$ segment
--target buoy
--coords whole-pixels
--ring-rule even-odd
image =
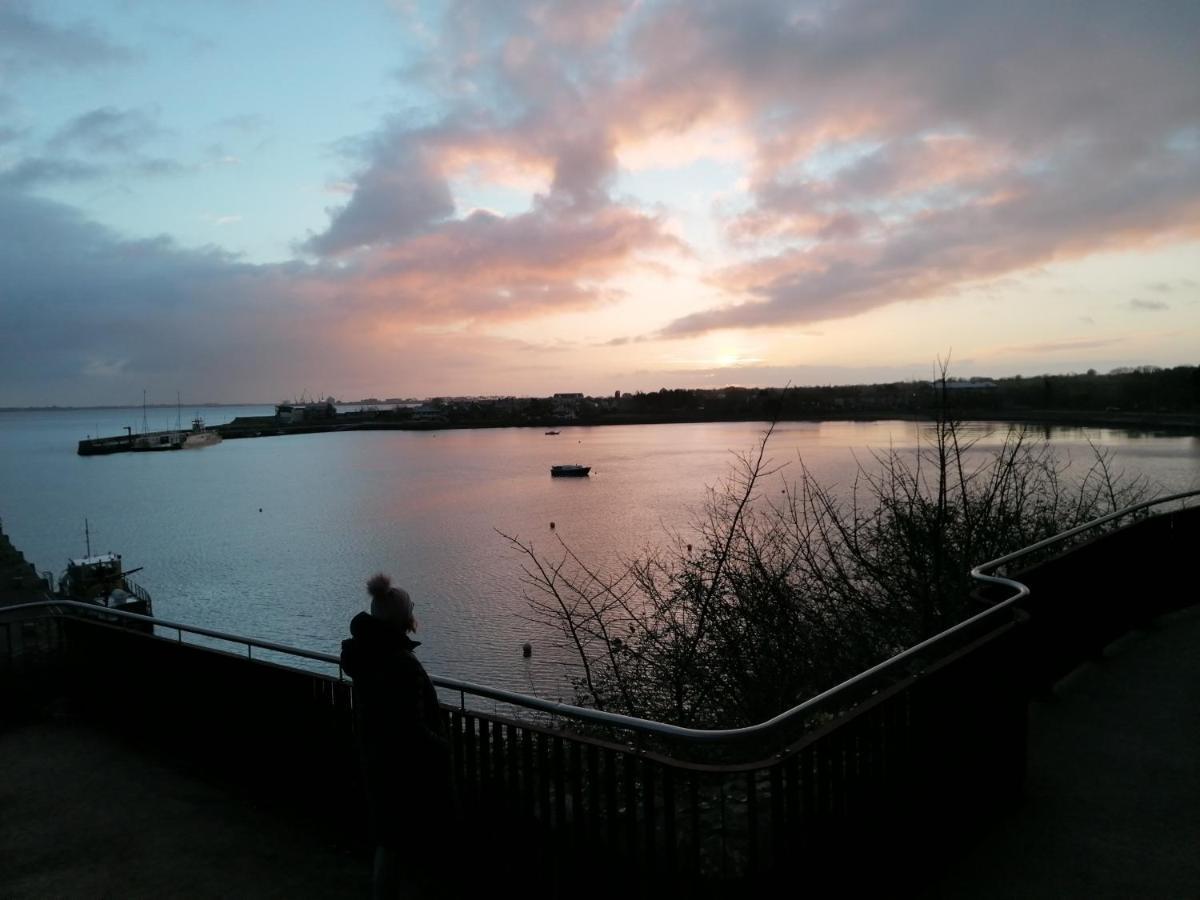
[[[261,513],[263,512],[263,508],[260,507],[258,511]]]
[[[531,643],[527,642],[523,644],[522,651],[524,658],[530,658],[532,654],[532,647]]]
[[[549,523],[550,530],[554,530],[556,526],[554,520]]]

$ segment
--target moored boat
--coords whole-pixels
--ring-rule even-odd
[[[134,436],[130,449],[135,452],[147,452],[177,450],[182,449],[184,445],[184,433],[180,431],[164,431],[162,432],[150,432]]]
[[[202,418],[198,417],[192,420],[192,429],[185,434],[182,445],[184,449],[194,449],[212,445],[221,442],[222,438],[219,433],[207,429]]]
[[[123,571],[121,554],[107,553],[75,559],[69,559],[67,569],[59,580],[58,593],[65,598],[93,604],[107,608],[144,615],[152,615],[152,602],[148,593],[127,576],[141,569]]]
[[[588,476],[591,467],[577,464],[565,464],[563,465],[551,465],[551,477],[583,477]]]

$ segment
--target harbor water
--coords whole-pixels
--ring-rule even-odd
[[[75,451],[79,439],[141,427],[142,409],[0,411],[0,512],[5,530],[38,568],[60,574],[68,557],[84,555],[84,519],[88,520],[93,552],[118,551],[153,597],[156,614],[163,618],[335,654],[351,617],[365,606],[364,580],[374,571],[387,571],[415,597],[422,658],[431,672],[554,698],[570,699],[560,638],[531,620],[522,585],[522,560],[502,535],[514,535],[554,557],[562,539],[593,565],[612,569],[677,530],[687,534],[711,487],[728,475],[736,453],[753,450],[764,427],[761,422],[560,428],[560,435],[547,436],[542,428],[469,430],[351,432],[233,440],[199,450],[79,458]],[[825,483],[846,484],[874,450],[908,450],[929,439],[928,424],[885,422],[781,423],[768,453],[784,470],[773,478],[796,477],[799,459]],[[1050,429],[1043,436],[1079,470],[1090,464],[1090,443],[1113,452],[1118,469],[1145,476],[1164,492],[1200,487],[1200,439],[1096,429]],[[209,425],[272,411],[264,407],[217,407],[198,410]],[[1008,426],[971,425],[980,452],[1001,442]],[[591,465],[588,478],[550,478],[551,464]],[[149,428],[171,427],[176,410],[150,410]]]

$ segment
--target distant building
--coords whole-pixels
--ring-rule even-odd
[[[573,393],[554,393],[553,398],[553,415],[558,418],[565,419],[573,419],[577,418],[579,407],[584,399],[584,394],[572,392]]]
[[[275,412],[276,420],[284,424],[296,424],[302,422],[326,419],[335,417],[337,413],[336,407],[332,402],[326,401],[319,402],[297,403],[281,403],[276,405]]]
[[[419,406],[412,411],[412,421],[431,423],[446,423],[448,420],[443,406],[427,403]]]

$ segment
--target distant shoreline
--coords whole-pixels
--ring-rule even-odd
[[[355,430],[404,430],[417,431],[523,427],[530,428],[597,427],[621,425],[767,421],[762,415],[734,416],[713,416],[678,414],[611,414],[584,421],[550,417],[519,421],[466,421],[431,423],[386,419],[360,420],[357,413],[340,413],[337,421],[316,421],[288,425],[263,422],[252,430],[262,434],[248,434],[244,428],[229,428],[239,420],[213,427],[228,438]],[[1012,410],[960,409],[954,411],[956,420],[967,422],[990,422],[1020,424],[1036,427],[1105,428],[1200,436],[1200,414],[1110,410]],[[827,410],[805,415],[782,416],[779,421],[818,422],[935,421],[932,415],[911,410],[884,409],[844,411]],[[0,407],[0,413],[29,412],[73,412],[111,410],[141,410],[141,406],[84,406]],[[263,407],[272,408],[273,404],[233,403],[190,404],[191,409]],[[146,407],[157,410],[174,408],[174,404],[160,404]],[[342,416],[355,417],[348,422]]]
[[[410,431],[436,431],[505,428],[554,429],[615,426],[767,421],[762,416],[726,417],[687,415],[626,415],[614,414],[587,420],[572,420],[553,417],[533,420],[513,421],[496,420],[488,421],[428,422],[406,420],[358,419],[356,414],[340,414],[337,420],[285,424],[266,419],[256,422],[243,419],[213,427],[227,439],[237,439],[332,432],[393,430]],[[1200,416],[1187,414],[1108,411],[1014,411],[960,410],[954,417],[961,422],[990,422],[1037,427],[1081,428],[1107,428],[1134,431],[1148,431],[1182,436],[1200,435]],[[932,415],[898,410],[829,412],[803,416],[792,415],[781,417],[779,422],[819,422],[936,421]],[[349,421],[341,415],[354,416]]]

